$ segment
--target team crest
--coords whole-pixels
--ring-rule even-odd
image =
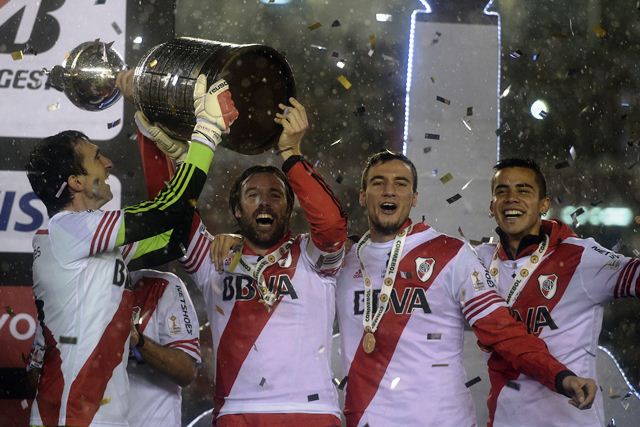
[[[552,299],[556,293],[558,276],[555,273],[550,275],[539,275],[538,279],[540,290],[543,296],[547,299]]]
[[[419,257],[415,259],[416,265],[416,272],[418,277],[422,282],[426,282],[431,276],[435,265],[435,260],[432,258],[423,258]]]

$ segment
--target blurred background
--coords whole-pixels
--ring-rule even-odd
[[[294,72],[298,97],[310,116],[311,128],[303,143],[303,152],[329,183],[349,214],[351,234],[360,234],[366,229],[366,219],[356,200],[360,173],[367,156],[385,148],[404,149],[406,91],[412,12],[433,9],[421,19],[437,23],[494,25],[499,48],[499,111],[496,132],[480,138],[483,146],[493,150],[491,157],[531,157],[543,165],[553,203],[551,215],[571,224],[580,237],[593,237],[603,245],[629,256],[640,256],[640,203],[636,192],[640,167],[640,97],[640,2],[633,0],[494,1],[489,9],[499,17],[484,15],[487,0],[428,1],[392,0],[218,0],[128,1],[121,21],[109,19],[105,30],[83,40],[120,38],[126,63],[133,67],[151,47],[180,35],[236,43],[263,43],[284,53]],[[20,101],[8,101],[7,94],[42,93],[41,113],[56,117],[75,114],[74,107],[61,101],[57,109],[45,99],[44,77],[21,81],[11,52],[22,51],[32,72],[61,63],[42,60],[37,55],[53,37],[51,17],[70,5],[70,0],[33,1],[0,0],[0,105],[19,110]],[[211,233],[234,231],[235,224],[226,207],[230,182],[249,165],[259,162],[280,165],[279,158],[270,152],[249,157],[222,148],[217,155],[198,206]],[[610,349],[636,390],[640,380],[640,303],[636,300],[612,302],[606,309],[600,344]],[[109,138],[97,141],[115,163],[113,173],[122,183],[122,206],[146,198],[138,153],[134,140],[133,105],[124,104],[124,114]],[[30,287],[31,254],[13,251],[1,242],[17,221],[10,216],[21,207],[0,184],[0,306],[9,307],[9,289]],[[201,332],[204,365],[196,382],[183,391],[183,419],[187,421],[211,406],[212,357],[207,327]],[[28,153],[39,138],[14,130],[9,120],[0,119],[0,170],[22,172]],[[438,176],[446,172],[426,142],[407,138],[406,144],[420,147],[414,161],[420,165],[429,185],[445,185]],[[0,367],[0,399],[14,400],[16,413],[25,411],[19,403],[24,399],[19,366]],[[485,204],[474,209],[486,218],[490,196],[490,186],[483,184],[469,190]],[[18,41],[21,22],[32,13],[35,17],[31,36]],[[187,282],[203,325],[207,318],[200,294]],[[474,159],[474,152],[460,152],[460,167],[450,169],[453,175]],[[0,328],[0,343],[9,345],[17,337]],[[65,29],[84,28],[93,25],[79,17]],[[300,232],[307,227],[297,209],[293,229]],[[435,75],[428,81],[413,81],[413,85],[437,85],[443,76]],[[39,120],[31,110],[18,112],[26,122]],[[494,235],[491,229],[467,237],[478,239]],[[5,411],[0,424],[9,425],[14,416]],[[429,205],[429,187],[424,187],[420,199]],[[464,205],[452,202],[443,208],[452,212]],[[31,347],[23,328],[20,345]],[[447,39],[438,40],[439,49],[447,49]],[[103,7],[106,1],[96,0],[89,7]],[[352,85],[348,88],[337,79],[342,75]],[[464,56],[471,53],[454,50],[448,54]],[[167,267],[181,276],[177,264]],[[438,217],[425,219],[437,226]],[[489,164],[484,181],[492,176]]]

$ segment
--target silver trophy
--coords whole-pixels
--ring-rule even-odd
[[[257,44],[240,45],[192,38],[178,38],[152,48],[141,60],[135,68],[133,97],[136,108],[144,112],[150,121],[159,123],[174,137],[188,140],[195,124],[193,109],[193,91],[198,74],[206,74],[209,85],[222,77],[229,83],[235,104],[240,114],[222,145],[243,154],[261,153],[275,145],[282,128],[273,121],[279,103],[288,103],[289,97],[295,96],[295,84],[291,68],[285,58],[273,48]],[[103,110],[114,104],[121,96],[116,84],[116,76],[127,68],[121,56],[107,43],[98,40],[84,43],[72,50],[61,66],[57,65],[49,73],[48,85],[62,91],[77,107],[91,111]]]

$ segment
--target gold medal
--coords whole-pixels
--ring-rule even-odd
[[[535,254],[531,256],[530,259],[532,263],[537,263],[539,259],[539,257]]]
[[[369,354],[373,352],[375,348],[376,342],[375,336],[372,332],[368,332],[364,335],[363,340],[363,349],[366,354]]]
[[[275,263],[276,259],[275,256],[271,255],[270,254],[267,258],[268,262],[271,264]]]
[[[392,286],[393,284],[393,279],[389,277],[386,277],[384,280],[384,285],[387,286]]]
[[[387,294],[381,294],[380,297],[380,301],[383,303],[387,302],[388,298],[389,298]]]
[[[523,277],[527,277],[529,275],[529,271],[527,269],[523,269],[520,273],[521,276]]]
[[[493,268],[490,270],[490,274],[493,276],[496,276],[498,274],[498,270],[497,268]]]

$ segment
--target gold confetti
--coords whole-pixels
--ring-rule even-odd
[[[24,56],[22,51],[20,49],[19,51],[15,51],[11,53],[11,56],[14,61],[22,60]]]
[[[601,25],[597,25],[593,27],[593,31],[598,38],[603,38],[606,36],[607,32]]]
[[[375,34],[371,34],[368,36],[368,40],[370,45],[372,49],[375,48],[376,42],[376,38]]]
[[[224,316],[224,310],[218,305],[216,305],[216,311],[220,314]]]
[[[105,405],[111,402],[112,399],[110,397],[106,397],[108,398],[105,398],[100,401],[100,406]]]
[[[447,173],[441,177],[440,180],[442,184],[445,184],[453,179],[453,175],[451,173]]]
[[[317,29],[321,27],[323,25],[319,22],[317,22],[313,24],[308,26],[308,29],[312,31]]]
[[[342,85],[346,90],[348,90],[350,89],[352,85],[349,81],[344,75],[340,75],[337,79]]]
[[[193,207],[195,208],[197,205],[197,199],[189,199],[189,204]]]
[[[154,68],[158,63],[157,59],[153,59],[149,64],[149,68]]]
[[[60,102],[56,102],[56,103],[48,105],[47,108],[48,111],[53,112],[51,111],[56,111],[60,109]]]

